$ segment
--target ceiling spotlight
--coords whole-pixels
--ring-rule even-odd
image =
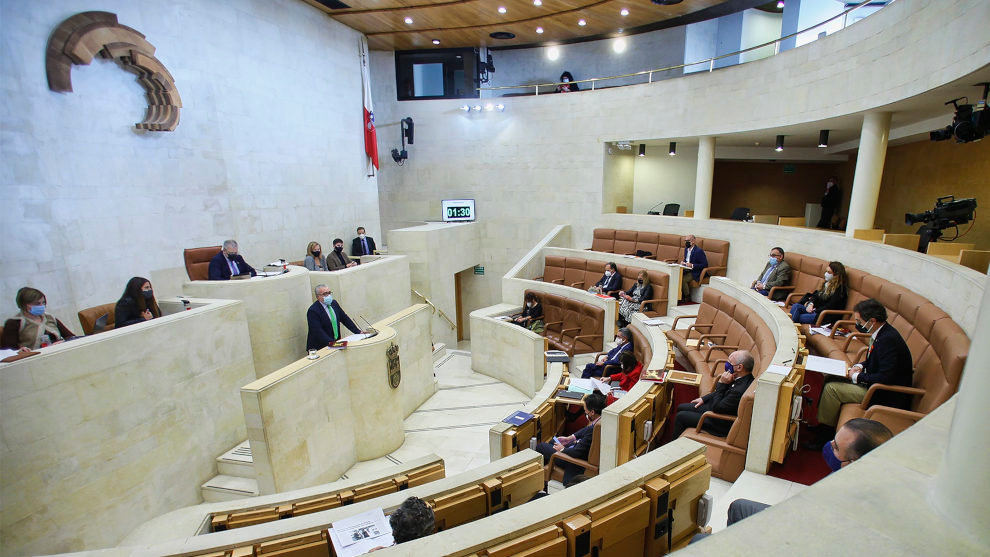
[[[534,7],[535,6],[541,6],[542,4],[542,0],[533,0]]]
[[[499,14],[505,14],[507,11],[505,7],[504,6],[500,6],[497,10]]]
[[[476,112],[480,112],[482,110],[482,106],[480,105],[474,105],[472,108],[472,110]]]
[[[783,9],[785,6],[785,1],[783,0],[778,0],[776,6],[779,9]]]
[[[585,19],[581,19],[578,21],[578,25],[580,26],[584,26],[586,25],[586,21]]]
[[[470,107],[467,105],[463,105],[459,108],[464,112],[466,112],[465,113],[470,111]]]
[[[646,147],[645,143],[641,143],[639,146],[639,151],[638,156],[641,157],[645,157],[646,153]]]
[[[499,112],[503,112],[505,110],[505,106],[502,104],[499,104],[495,105],[495,110]]]
[[[433,39],[431,44],[438,45],[440,44],[440,40],[438,39]]]
[[[544,31],[542,27],[537,27],[536,29],[536,33],[538,34],[542,34]]]
[[[413,19],[410,17],[405,17],[404,20],[405,23],[410,25],[413,24]]]
[[[818,146],[820,148],[827,148],[829,139],[829,129],[820,130]]]
[[[776,138],[776,142],[775,151],[779,152],[783,151],[784,141],[784,135],[777,135]]]
[[[629,10],[624,8],[620,10],[620,15],[623,16],[623,17],[628,15],[629,14]]]
[[[547,49],[547,56],[548,60],[552,61],[556,61],[559,57],[560,53],[559,48],[555,46],[552,46]]]
[[[625,51],[627,46],[625,38],[619,37],[614,40],[612,44],[612,48],[615,53],[621,53]]]
[[[488,103],[484,106],[484,110],[490,112],[494,110],[494,106],[492,103]]]
[[[668,153],[671,157],[676,155],[676,142],[670,142],[669,145],[669,149]]]

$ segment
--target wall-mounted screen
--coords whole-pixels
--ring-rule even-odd
[[[473,221],[476,219],[475,208],[475,200],[471,199],[458,199],[454,200],[442,200],[442,218],[443,222],[454,222]]]

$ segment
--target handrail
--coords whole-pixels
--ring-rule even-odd
[[[662,68],[604,77],[575,80],[568,83],[591,83],[591,90],[595,90],[596,82],[609,80],[648,75],[648,83],[653,83],[653,73],[661,72],[678,69],[705,63],[709,64],[709,72],[714,71],[714,61],[760,49],[775,44],[774,56],[779,53],[779,43],[796,36],[829,23],[875,1],[876,0],[862,0],[860,3],[830,18],[809,27],[764,43],[741,50],[689,63],[684,63]],[[551,82],[534,84],[476,88],[477,91],[491,91],[509,89],[522,89],[535,88],[535,96],[539,96],[539,87],[545,87],[562,85],[564,82]]]
[[[447,321],[450,326],[452,330],[456,329],[456,325],[441,309],[436,306],[425,296],[416,290],[415,289],[411,289],[413,293],[422,298],[426,304],[430,306],[433,310],[433,313],[439,313],[440,317]]]

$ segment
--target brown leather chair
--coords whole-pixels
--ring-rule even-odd
[[[774,299],[775,292],[786,291],[791,293],[785,300],[785,308],[789,308],[791,304],[797,302],[805,293],[817,291],[824,284],[824,274],[828,263],[821,259],[794,253],[789,253],[785,256],[785,260],[790,266],[792,271],[791,280],[791,285],[772,287],[768,295],[769,299]]]
[[[757,382],[754,380],[741,398],[736,416],[720,414],[710,411],[704,413],[695,428],[686,430],[680,435],[706,445],[706,459],[712,467],[712,475],[728,482],[734,482],[744,469]],[[726,437],[716,436],[702,430],[703,423],[708,420],[717,420],[730,421],[732,425]],[[754,368],[754,376],[756,371],[760,368]]]
[[[711,276],[725,276],[727,267],[729,245],[728,241],[703,238],[696,238],[698,244],[705,252],[709,265],[702,271],[699,282],[702,284],[709,284]]]
[[[614,248],[614,239],[615,229],[594,229],[592,246],[589,250],[603,252],[612,253]]]
[[[637,232],[635,231],[623,230],[615,230],[614,254],[635,255],[636,250]]]
[[[649,270],[648,275],[653,290],[651,299],[643,300],[640,311],[648,317],[659,317],[667,314],[668,310],[668,297],[669,275],[657,271]]]
[[[563,468],[557,468],[557,463],[570,463],[584,468],[583,474],[588,477],[594,476],[598,475],[600,460],[601,420],[594,426],[592,442],[587,459],[585,460],[575,458],[559,452],[554,453],[551,457],[545,469],[545,481],[554,480],[561,481],[563,477]]]
[[[563,284],[574,288],[585,289],[594,284],[594,280],[586,286],[586,282],[585,270],[587,266],[587,262],[584,258],[566,257],[565,260],[564,279]]]
[[[684,243],[683,236],[672,234],[658,234],[657,259],[661,261],[678,262],[683,258]]]
[[[77,315],[85,335],[90,335],[108,330],[113,330],[115,321],[115,307],[116,303],[114,302],[84,309],[79,311]],[[103,315],[107,316],[106,324],[97,331],[96,323]]]
[[[645,372],[653,356],[652,348],[648,339],[637,327],[628,327],[632,338],[633,346],[632,351],[637,361],[643,364]],[[604,368],[603,376],[620,372],[620,366],[614,365],[609,365]],[[598,356],[607,354],[607,352],[601,352],[594,357],[596,361]]]
[[[561,256],[546,256],[543,276],[534,279],[556,284],[564,284],[565,258]]]
[[[193,248],[184,250],[184,258],[187,274],[190,280],[208,280],[209,261],[221,250],[221,246],[212,246],[208,247]]]
[[[659,234],[654,232],[637,231],[636,248],[633,253],[645,252],[648,253],[645,257],[649,259],[656,259],[657,248],[659,241]]]

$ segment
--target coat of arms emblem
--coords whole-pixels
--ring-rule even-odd
[[[387,358],[387,368],[389,384],[393,389],[399,386],[401,378],[401,374],[399,354],[399,346],[391,342],[390,345],[386,352]]]

